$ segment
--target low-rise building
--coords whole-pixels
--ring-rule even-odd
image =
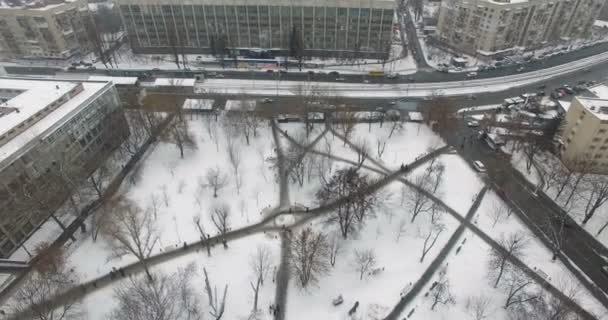
[[[531,49],[541,47],[551,43],[587,37],[606,0],[443,0],[441,5],[438,26],[438,40],[447,46],[468,54],[486,56],[495,56],[508,54],[517,49]]]
[[[64,203],[74,191],[109,155],[130,134],[116,89],[111,82],[79,82],[0,78],[0,173],[0,257],[6,258]]]
[[[81,57],[92,51],[87,30],[88,9],[84,0],[65,1],[61,0],[39,0],[27,2],[18,0],[0,0],[0,56],[5,58],[60,59],[65,59],[73,57]]]
[[[564,126],[559,138],[559,153],[563,163],[571,169],[575,170],[583,164],[586,168],[590,166],[592,171],[600,173],[608,173],[608,95],[600,94],[599,96],[591,97],[586,97],[578,96],[574,98],[566,113]]]

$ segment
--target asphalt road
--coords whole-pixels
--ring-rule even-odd
[[[458,81],[467,80],[466,72],[454,73],[444,73],[427,68],[411,19],[406,19],[406,35],[408,36],[409,46],[419,66],[418,72],[410,75],[401,75],[396,79],[377,78],[359,74],[342,74],[338,76],[328,74],[329,70],[325,71],[325,74],[300,72],[293,68],[280,75],[282,80],[303,81],[334,81],[338,78],[343,78],[342,82],[357,83],[366,80],[372,83],[404,83]],[[86,74],[93,73],[99,75],[126,76],[141,76],[145,74],[155,77],[180,77],[191,78],[201,73],[210,66],[192,64],[189,71],[173,70],[132,70],[110,69],[100,69],[92,71],[82,70],[68,71],[73,74]],[[608,51],[608,43],[602,43],[546,59],[524,64],[525,72],[533,71],[555,66]],[[219,72],[226,78],[239,79],[272,80],[279,76],[277,72],[269,73],[264,70],[255,71],[251,70],[224,70]],[[8,74],[52,75],[66,72],[60,68],[27,66],[4,66]],[[498,77],[519,73],[517,70],[521,65],[515,65],[491,70],[478,71],[478,79]]]
[[[465,136],[467,141],[464,145],[464,149],[459,149],[461,155],[471,163],[476,160],[482,161],[488,170],[487,176],[490,181],[494,182],[502,188],[504,196],[521,209],[530,220],[526,222],[531,230],[542,230],[543,233],[548,234],[550,229],[548,222],[557,223],[556,219],[552,218],[559,215],[561,209],[550,199],[533,195],[534,188],[510,163],[509,159],[499,152],[493,151],[481,140],[477,139],[477,129],[467,127],[464,121],[460,121],[458,133],[450,137],[450,144],[460,146]],[[602,273],[600,267],[608,263],[602,256],[608,257],[608,250],[574,222],[570,218],[565,229],[565,239],[562,251],[589,278],[608,295],[608,275]]]

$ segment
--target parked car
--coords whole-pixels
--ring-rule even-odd
[[[474,168],[479,172],[486,172],[486,169],[484,165],[481,161],[477,160],[473,162],[473,164]]]
[[[474,120],[470,120],[472,121],[467,122],[467,126],[470,127],[479,127],[479,122]]]
[[[266,72],[270,74],[273,74],[274,72],[275,71],[271,69],[267,69]]]
[[[266,98],[262,99],[262,102],[265,103],[273,103],[274,101],[274,99],[269,98]]]
[[[346,80],[346,79],[342,77],[339,77],[334,80],[336,81],[341,81],[341,82]]]
[[[339,74],[340,73],[336,71],[333,71],[329,72],[329,76],[330,75],[338,76]]]
[[[469,78],[474,78],[478,76],[478,73],[476,72],[470,72],[466,75],[468,79]]]

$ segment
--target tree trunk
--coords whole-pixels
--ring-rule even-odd
[[[62,230],[64,232],[66,232],[66,228],[60,220],[56,217],[54,213],[50,215],[53,219],[59,226]],[[69,235],[69,238],[73,241],[74,241],[75,243],[76,239],[73,235]]]
[[[503,260],[501,264],[498,276],[496,281],[494,285],[494,288],[497,288],[498,285],[503,273],[506,262],[506,258],[503,258]]]
[[[594,214],[597,209],[598,209],[599,206],[596,202],[591,208],[585,215],[583,221],[582,219],[582,224],[586,224]]]
[[[607,226],[608,228],[608,221],[598,230],[597,235],[599,236],[603,231]]]

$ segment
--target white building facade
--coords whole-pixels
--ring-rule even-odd
[[[305,54],[319,56],[337,56],[353,54],[363,57],[382,57],[387,55],[390,47],[395,3],[391,0],[312,0],[306,1],[284,0],[118,0],[119,9],[134,52],[156,53],[176,51],[192,53],[214,53],[226,47],[232,50],[245,49],[263,49],[285,54],[296,43],[301,43]]]
[[[0,106],[0,257],[6,258],[67,200],[83,180],[87,178],[128,135],[129,131],[116,90],[111,82],[83,82],[31,80],[0,78],[0,99],[4,102]]]
[[[532,49],[541,47],[547,44],[587,37],[606,0],[443,0],[441,5],[437,31],[438,35],[438,40],[447,46],[466,53],[476,55],[490,56],[511,51],[517,48]]]
[[[86,19],[90,19],[86,3],[82,0],[46,3],[43,1],[28,5],[10,6],[0,1],[0,56],[11,59],[19,58],[46,59],[67,59],[73,57],[82,57],[91,51],[91,47],[86,30]]]

